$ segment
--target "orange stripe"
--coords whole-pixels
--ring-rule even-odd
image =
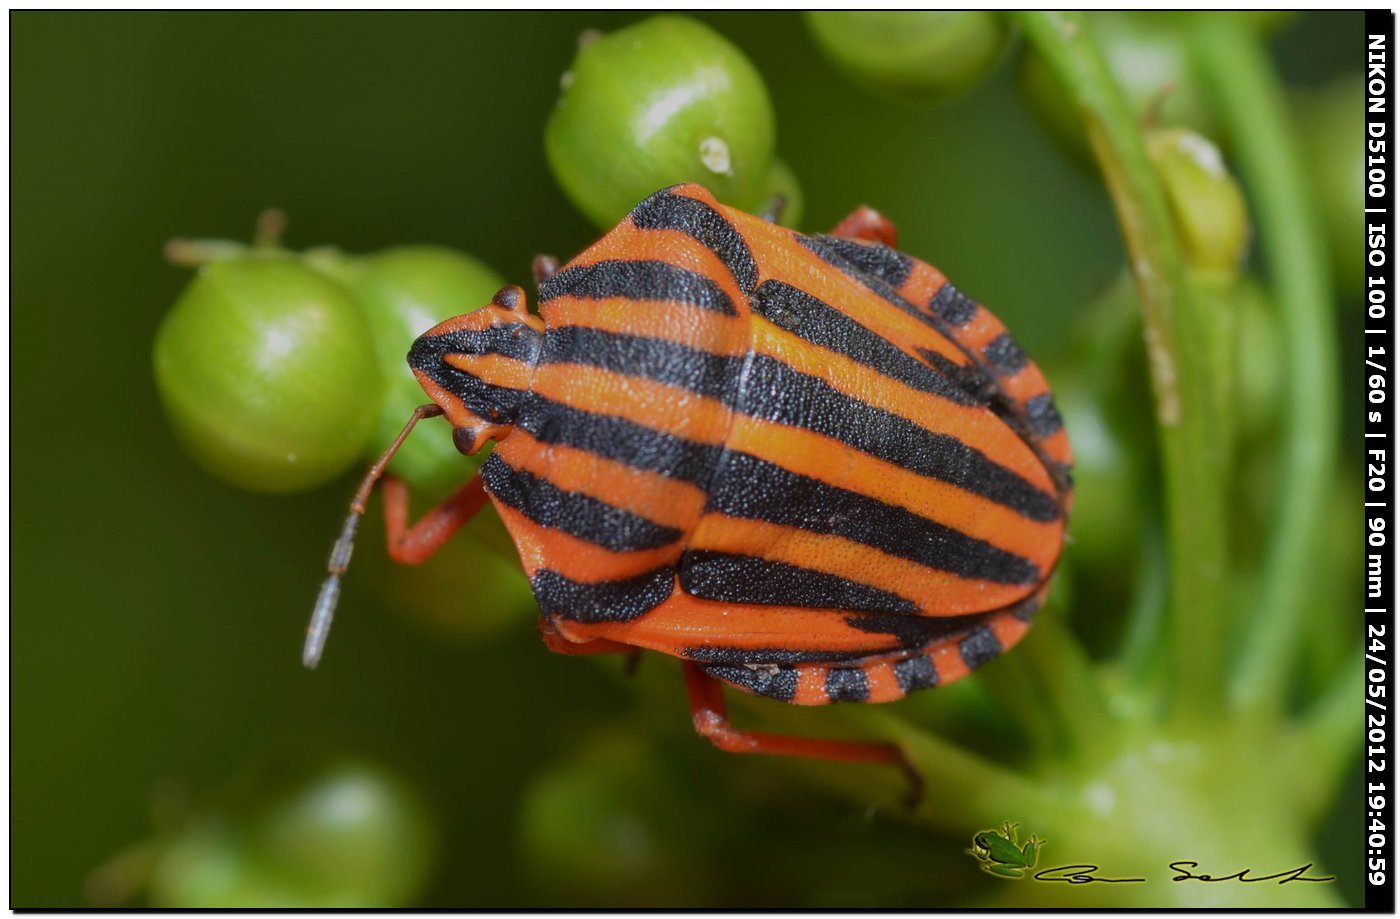
[[[707,513],[696,528],[686,548],[755,556],[828,573],[902,595],[916,604],[928,616],[948,616],[982,612],[1014,603],[1028,595],[1036,585],[1010,585],[964,578],[885,553],[879,549],[832,534],[823,534],[772,523]]]
[[[706,493],[696,485],[612,461],[587,451],[561,445],[542,444],[525,431],[520,430],[496,448],[496,453],[514,468],[523,469],[567,491],[582,493],[660,524],[689,532],[698,521],[706,499]]]
[[[679,544],[632,552],[616,552],[556,530],[542,526],[493,498],[493,503],[515,542],[527,577],[532,577],[542,568],[548,568],[579,582],[594,582],[623,579],[676,561],[682,552]]]
[[[895,414],[931,432],[948,434],[979,451],[1043,491],[1054,493],[1054,487],[1039,459],[1011,428],[988,409],[974,406],[960,406],[903,384],[849,359],[812,346],[796,336],[760,318],[753,322],[753,347],[756,353],[766,354],[805,374],[821,379],[846,396]]]
[[[711,646],[791,649],[795,651],[829,651],[839,653],[884,653],[896,650],[896,639],[888,634],[864,632],[844,624],[845,611],[713,602],[692,597],[678,588],[664,604],[633,621],[583,624],[559,620],[556,627],[573,641],[606,638],[679,656],[683,648]]]
[[[868,702],[875,703],[895,700],[906,696],[894,674],[893,663],[888,660],[879,660],[865,665],[863,668],[866,674],[869,689]]]
[[[602,300],[589,300],[561,297],[549,302],[551,328],[578,326],[668,341],[717,354],[732,356],[742,356],[748,349],[749,320],[746,316],[730,317],[689,304],[667,301],[649,301],[643,304],[621,297]]]
[[[706,276],[729,296],[741,316],[747,311],[747,300],[730,274],[728,268],[714,252],[689,235],[676,230],[664,229],[640,229],[628,221],[624,221],[567,264],[564,268],[584,266],[611,259],[625,261],[659,261]],[[542,314],[552,326],[552,309],[555,299],[541,306]]]
[[[542,365],[537,368],[533,390],[543,397],[590,412],[623,418],[657,431],[700,443],[722,445],[731,413],[729,408],[717,400],[701,397],[685,389],[582,365]]]
[[[840,488],[854,491],[958,530],[1034,562],[1044,572],[1054,563],[1063,530],[1063,521],[1040,523],[1028,519],[1011,509],[949,483],[930,478],[860,452],[809,430],[779,426],[736,415],[726,445],[729,450],[749,453],[806,476]]]
[[[821,664],[802,665],[798,669],[798,682],[791,704],[804,705],[819,705],[831,702],[825,687],[829,666]]]
[[[535,365],[499,353],[467,354],[449,352],[443,356],[443,362],[454,368],[470,374],[493,386],[519,390],[529,389],[531,385],[530,377]]]
[[[849,277],[795,241],[793,232],[747,215],[725,209],[750,246],[759,265],[760,280],[777,279],[810,293],[854,320],[892,341],[933,351],[961,366],[969,360],[950,340],[923,322],[887,302],[853,278]]]
[[[923,311],[931,299],[948,281],[945,275],[935,267],[919,259],[914,259],[910,273],[905,283],[899,290],[900,295]]]

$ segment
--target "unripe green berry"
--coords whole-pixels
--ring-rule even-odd
[[[385,396],[373,436],[366,447],[366,457],[377,457],[402,428],[415,408],[429,401],[405,360],[413,340],[439,322],[483,307],[506,282],[486,264],[448,248],[424,245],[397,247],[364,257],[347,259],[339,273],[369,324],[385,385]],[[431,492],[464,482],[488,455],[488,450],[469,458],[462,455],[453,444],[449,425],[434,419],[421,425],[396,454],[389,469],[417,488]]]
[[[1219,149],[1204,137],[1187,129],[1150,131],[1147,141],[1148,151],[1164,187],[1177,233],[1191,267],[1209,274],[1233,276],[1239,272],[1250,238],[1249,214],[1241,188],[1226,167]]]
[[[266,763],[262,769],[240,777],[240,783],[219,807],[196,816],[165,845],[152,873],[150,895],[154,906],[188,909],[217,908],[400,908],[411,905],[421,891],[436,857],[438,833],[419,795],[402,777],[379,761],[352,754],[303,754]]]
[[[985,77],[999,59],[1010,33],[1000,16],[990,11],[919,11],[829,10],[806,12],[808,28],[829,58],[853,81],[874,90],[919,102],[934,102],[957,95]]]
[[[662,752],[639,742],[635,732],[605,732],[535,771],[525,791],[520,807],[519,836],[527,876],[535,877],[565,903],[575,906],[645,907],[663,903],[688,906],[709,905],[715,882],[706,876],[715,818],[698,805],[681,764],[659,760]]]
[[[701,183],[727,204],[746,206],[763,190],[773,160],[775,129],[770,97],[758,72],[738,48],[707,27],[684,16],[661,15],[584,43],[562,81],[563,91],[545,129],[545,152],[558,182],[575,205],[600,227],[611,227],[645,197],[663,187],[682,182]]]
[[[373,427],[382,397],[381,379],[369,329],[347,292],[339,285],[293,259],[247,258],[213,263],[203,267],[162,322],[154,345],[154,366],[158,389],[173,427],[190,454],[210,472],[230,482],[256,491],[287,492],[312,488],[337,476],[359,457]]]

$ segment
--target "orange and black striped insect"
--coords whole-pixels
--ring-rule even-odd
[[[1061,550],[1070,495],[1070,448],[1046,380],[993,315],[954,288],[938,270],[893,248],[894,228],[874,211],[860,209],[827,236],[806,236],[720,204],[702,187],[682,184],[651,196],[597,243],[559,270],[542,269],[539,316],[529,312],[520,287],[502,289],[489,306],[439,324],[415,341],[407,360],[430,399],[365,478],[335,551],[307,641],[307,665],[318,660],[360,512],[391,455],[420,418],[445,414],[462,453],[496,442],[480,473],[411,528],[404,485],[384,478],[390,553],[400,562],[424,561],[490,498],[513,538],[542,612],[540,628],[548,648],[573,655],[653,649],[682,659],[697,731],[725,750],[901,763],[893,745],[774,736],[738,731],[727,720],[720,684],[798,705],[887,701],[962,677],[1020,640],[1044,595]]]

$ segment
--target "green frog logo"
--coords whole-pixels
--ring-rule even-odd
[[[1039,849],[1045,843],[1034,835],[1023,845],[1018,845],[1017,832],[1019,824],[1008,822],[1003,823],[1001,831],[985,830],[974,835],[971,849],[965,850],[980,862],[982,870],[997,876],[1007,878],[1022,878],[1027,870],[1033,868],[1037,862]]]

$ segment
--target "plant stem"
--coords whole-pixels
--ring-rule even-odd
[[[1171,562],[1174,710],[1178,718],[1208,715],[1219,707],[1224,685],[1224,622],[1221,615],[1226,551],[1222,485],[1226,461],[1213,393],[1213,365],[1208,318],[1198,309],[1185,282],[1182,259],[1165,196],[1148,157],[1139,126],[1079,14],[1064,12],[1025,12],[1013,14],[1040,55],[1062,83],[1081,116],[1116,209],[1141,302],[1146,343],[1157,406],[1157,422],[1162,449]]]
[[[822,732],[839,724],[840,736],[870,740],[888,740],[901,746],[922,783],[922,796],[915,812],[899,804],[908,794],[908,779],[899,770],[886,765],[862,766],[783,757],[782,766],[837,794],[867,805],[880,799],[891,803],[894,814],[926,824],[962,832],[968,828],[998,823],[1011,813],[1059,814],[1052,804],[1052,795],[1028,777],[942,738],[884,706],[834,706],[823,711]],[[741,729],[757,729],[795,736],[810,736],[816,733],[810,711],[737,692],[729,695],[731,714]]]
[[[1110,725],[1106,702],[1084,649],[1074,638],[1058,615],[1042,615],[1024,644],[1026,649],[1016,658],[1027,668],[1042,711],[1050,713],[1068,747],[1061,758],[1069,762],[1091,762],[1103,757]]]
[[[1296,764],[1297,780],[1289,785],[1294,789],[1295,805],[1308,826],[1321,819],[1337,790],[1345,771],[1359,754],[1363,729],[1362,719],[1363,701],[1358,691],[1363,684],[1364,652],[1359,643],[1342,668],[1333,676],[1326,692],[1305,713],[1290,735],[1293,755],[1284,760]]]
[[[1258,234],[1270,273],[1274,300],[1284,332],[1286,399],[1283,411],[1282,468],[1276,502],[1278,509],[1264,557],[1257,598],[1250,612],[1230,698],[1233,706],[1251,713],[1271,709],[1277,712],[1284,700],[1284,682],[1302,637],[1307,593],[1305,587],[1315,554],[1335,464],[1337,381],[1335,334],[1328,309],[1332,302],[1324,244],[1309,196],[1299,192],[1310,186],[1296,137],[1291,128],[1284,94],[1259,37],[1228,16],[1199,16],[1193,35],[1197,62],[1223,114],[1258,215]]]

